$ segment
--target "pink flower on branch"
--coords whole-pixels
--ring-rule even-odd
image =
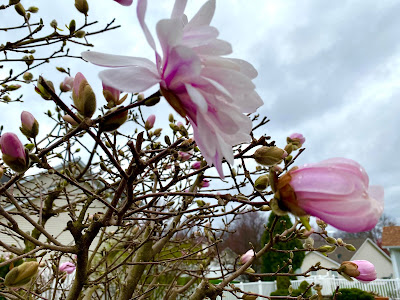
[[[74,263],[70,262],[65,262],[63,263],[59,266],[60,273],[61,272],[65,272],[69,274],[71,274],[75,271],[76,267]]]
[[[244,113],[253,113],[263,102],[255,90],[255,86],[252,81],[258,74],[251,64],[243,60],[221,57],[232,53],[231,46],[228,42],[218,39],[218,30],[210,25],[215,9],[215,0],[211,0],[205,3],[189,22],[184,14],[186,0],[177,0],[170,19],[160,20],[157,24],[157,34],[162,50],[162,57],[157,51],[155,42],[144,20],[147,4],[147,0],[139,0],[137,6],[137,16],[149,44],[155,52],[156,64],[144,58],[105,54],[93,51],[81,53],[83,58],[95,64],[113,68],[100,72],[99,76],[106,84],[125,92],[138,93],[146,90],[154,85],[159,84],[162,94],[174,109],[191,123],[196,142],[208,164],[213,164],[223,178],[222,162],[223,158],[232,165],[234,158],[231,146],[250,141],[251,121]]]
[[[240,259],[240,263],[243,264],[247,263],[247,262],[255,256],[255,254],[254,250],[248,250],[245,254],[241,255]]]
[[[352,261],[346,261],[342,262],[340,268],[339,267],[340,272],[344,273],[349,276],[355,278],[360,281],[367,282],[373,281],[377,278],[377,274],[375,268],[375,266],[370,262],[366,260],[356,260]]]
[[[13,170],[17,172],[21,173],[27,170],[29,162],[26,152],[24,147],[19,139],[16,134],[12,133],[4,133],[0,139],[0,147],[3,155],[2,156],[3,161]]]
[[[291,212],[296,216],[312,215],[341,230],[349,232],[358,232],[367,231],[374,228],[383,212],[383,204],[384,192],[382,186],[369,186],[369,178],[363,167],[353,160],[342,158],[333,158],[318,163],[305,165],[294,169],[279,178],[277,186],[280,207]]]

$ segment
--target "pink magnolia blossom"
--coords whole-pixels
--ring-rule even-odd
[[[33,128],[35,124],[35,122],[37,123],[36,119],[34,117],[30,112],[24,111],[21,114],[21,119],[22,127],[23,127],[27,130],[31,131]]]
[[[341,230],[349,232],[358,232],[367,231],[374,228],[383,212],[383,204],[384,192],[382,186],[369,186],[369,178],[363,167],[356,162],[352,160],[344,158],[332,158],[318,163],[305,165],[296,169],[292,170],[279,178],[278,187],[280,198],[280,206],[298,216],[307,215],[315,216],[329,224]]]
[[[189,160],[192,156],[192,154],[188,152],[178,151],[178,157],[181,161],[185,161]]]
[[[24,172],[27,168],[28,164],[25,149],[21,142],[15,133],[4,133],[0,139],[0,147],[3,154],[2,158],[5,163],[13,170],[17,172]]]
[[[245,254],[241,255],[240,259],[240,263],[243,264],[247,263],[247,262],[255,256],[255,254],[254,250],[248,250]]]
[[[63,92],[67,92],[72,90],[74,79],[74,77],[68,76],[67,76],[60,85],[60,90]]]
[[[294,133],[292,134],[288,137],[292,140],[295,140],[299,142],[302,146],[305,142],[305,137],[300,133]]]
[[[375,266],[370,262],[366,260],[356,260],[352,261],[346,261],[342,262],[341,266],[338,270],[343,269],[343,272],[348,275],[355,278],[360,281],[367,282],[373,281],[377,278],[377,274],[375,268]]]
[[[145,123],[145,128],[148,130],[153,128],[155,123],[156,117],[153,113],[152,115],[150,115],[147,119]]]
[[[133,0],[113,0],[124,6],[130,6],[132,4]]]
[[[196,169],[196,170],[201,168],[201,162],[199,161],[195,161],[197,162],[194,162],[191,166],[192,169]]]
[[[65,262],[63,263],[59,266],[60,273],[61,272],[65,272],[69,274],[71,274],[75,271],[76,267],[74,263],[70,262]]]
[[[203,187],[201,188],[205,187],[209,187],[210,185],[210,181],[206,179],[202,179],[204,180],[200,183],[200,187]]]
[[[223,178],[222,161],[224,157],[231,165],[234,160],[232,146],[250,141],[251,121],[245,114],[254,112],[263,102],[255,90],[255,86],[251,80],[257,76],[257,72],[249,62],[238,59],[222,57],[232,52],[231,46],[228,42],[218,39],[218,30],[210,25],[215,9],[215,0],[207,1],[189,22],[184,13],[187,0],[176,0],[172,13],[171,18],[162,20],[157,23],[157,34],[162,50],[162,57],[157,51],[155,42],[144,20],[147,6],[147,0],[138,0],[137,9],[137,16],[148,43],[155,52],[156,64],[147,59],[143,58],[105,54],[93,51],[81,53],[83,58],[95,64],[112,68],[101,72],[99,76],[106,84],[127,92],[136,93],[144,91],[159,83],[162,94],[176,111],[190,122],[192,126],[196,142],[208,164],[213,164]]]

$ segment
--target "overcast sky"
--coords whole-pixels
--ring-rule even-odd
[[[314,162],[333,157],[347,157],[355,160],[364,166],[370,177],[370,183],[383,185],[385,189],[385,212],[400,221],[400,163],[395,154],[400,146],[399,130],[400,126],[400,17],[400,2],[387,0],[329,1],[311,0],[307,1],[255,0],[248,1],[230,0],[217,0],[217,9],[212,25],[219,29],[221,38],[231,43],[233,47],[232,57],[242,58],[252,63],[260,73],[255,81],[258,92],[266,104],[258,111],[272,120],[265,128],[265,134],[271,135],[282,148],[287,135],[296,132],[303,133],[307,140],[304,145],[307,149],[298,161],[299,164]],[[115,17],[116,23],[122,25],[121,29],[88,39],[95,45],[94,50],[103,52],[152,58],[153,54],[146,42],[136,19],[135,6],[123,7],[110,0],[89,0],[89,20],[99,20],[101,24],[105,24]],[[1,124],[5,125],[5,131],[18,131],[20,112],[28,107],[38,120],[45,120],[42,111],[50,103],[45,103],[31,89],[25,92],[25,104],[2,105],[0,112]],[[38,5],[45,24],[56,18],[61,29],[72,18],[83,21],[73,8],[73,1],[34,1],[22,0],[23,6]],[[153,33],[158,19],[169,17],[173,4],[172,0],[159,1],[149,0],[146,22]],[[91,84],[100,91],[101,84],[96,75],[101,68],[85,64],[77,60],[69,60],[64,66],[70,66],[73,74],[80,71],[86,76]],[[57,86],[64,76],[54,71],[54,65],[62,65],[61,61],[41,70],[40,74],[50,74]],[[186,12],[190,19],[204,1],[189,0]],[[1,23],[18,25],[17,16],[0,12]],[[0,32],[0,44],[12,34]],[[162,104],[154,108],[163,114],[167,106]],[[0,70],[0,77],[5,76],[6,69]],[[74,49],[75,55],[85,49]],[[43,121],[40,128],[47,128]]]

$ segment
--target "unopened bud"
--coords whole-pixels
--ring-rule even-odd
[[[334,251],[335,251],[336,247],[337,246],[334,246],[324,245],[320,247],[316,250],[322,253],[330,253]]]
[[[265,190],[268,187],[269,183],[269,175],[263,175],[259,177],[258,177],[255,182],[254,184],[254,188],[259,191]]]
[[[145,123],[145,129],[148,130],[152,129],[154,127],[155,119],[156,121],[156,117],[153,113],[152,115],[150,115],[147,119]]]
[[[170,123],[171,121],[171,124],[174,120],[173,114],[170,113],[168,119]]]
[[[271,209],[272,208],[268,205],[265,205],[261,206],[259,210],[262,211],[270,211]]]
[[[347,250],[352,251],[356,251],[356,248],[351,244],[346,244],[345,247]]]
[[[332,237],[328,237],[324,240],[330,244],[336,244],[337,242],[338,241],[334,238]]]
[[[88,2],[85,0],[75,0],[75,6],[79,12],[80,12],[85,15],[87,15],[89,9]]]
[[[29,72],[25,72],[23,76],[23,79],[26,81],[31,81],[33,78],[33,74]]]
[[[37,8],[39,7],[32,6],[28,8],[28,11],[32,13],[37,13],[39,9]]]
[[[161,135],[162,129],[163,128],[158,128],[154,130],[154,135],[158,137]]]
[[[12,287],[19,287],[27,284],[37,273],[39,265],[40,264],[34,261],[28,261],[30,262],[25,262],[22,264],[10,270],[5,277],[4,284],[5,286]]]
[[[91,87],[82,73],[78,72],[74,78],[73,91],[73,100],[76,107],[81,114],[85,117],[90,118],[94,113],[96,109],[96,97]]]
[[[30,138],[34,138],[38,135],[39,125],[37,121],[31,113],[24,110],[21,114],[21,125],[20,129],[23,134],[27,137]]]
[[[36,85],[35,90],[43,99],[47,100],[51,100],[52,98],[50,94],[46,91],[41,83],[41,80],[42,80],[46,82],[49,87],[54,91],[54,86],[52,82],[43,78],[39,79],[37,86]]]
[[[54,19],[50,22],[50,26],[55,29],[57,29],[58,24],[56,20]]]
[[[75,32],[76,28],[76,24],[75,20],[71,20],[69,26],[69,30],[71,35]]]
[[[87,33],[83,30],[80,30],[75,32],[75,37],[79,38],[83,38],[86,34]]]
[[[253,156],[257,163],[268,166],[272,166],[281,162],[283,158],[287,156],[287,154],[284,150],[274,146],[270,147],[264,146],[256,150]]]
[[[17,13],[22,16],[23,16],[24,18],[26,13],[24,8],[22,4],[20,3],[19,3],[14,6],[14,7]]]
[[[339,239],[338,237],[337,242],[339,246],[344,246],[344,243],[342,239],[340,237]]]
[[[123,124],[125,123],[128,117],[128,110],[126,110],[119,113],[104,121],[100,124],[100,129],[103,131],[113,131],[117,129]],[[111,110],[110,113],[112,112]]]
[[[77,126],[79,124],[69,115],[64,115],[62,118],[67,122],[73,126]]]

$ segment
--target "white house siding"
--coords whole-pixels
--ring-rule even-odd
[[[316,252],[311,252],[307,253],[303,261],[301,268],[301,272],[303,272],[307,271],[310,267],[314,265],[318,262],[321,262],[321,265],[328,268],[336,268],[340,265],[339,264],[332,260]],[[313,273],[315,275],[325,275],[329,272],[325,270],[319,270],[315,273],[317,274]]]
[[[384,278],[393,277],[393,268],[391,259],[379,248],[372,243],[368,238],[361,246],[353,256],[350,260],[367,260],[371,262],[375,266],[377,273],[377,278]]]

